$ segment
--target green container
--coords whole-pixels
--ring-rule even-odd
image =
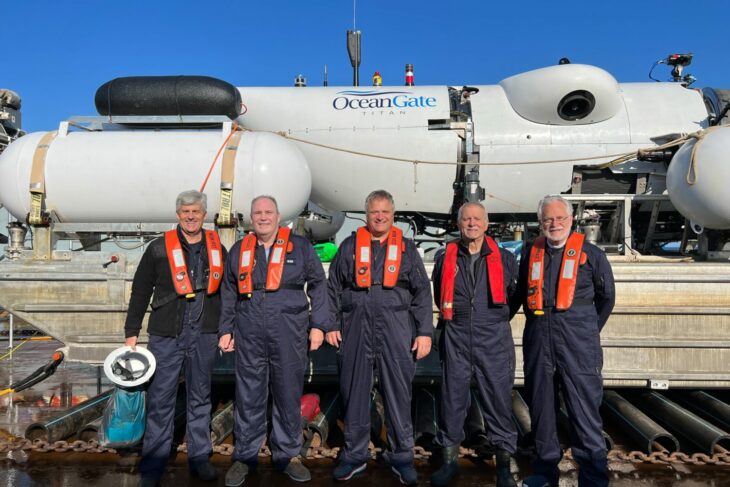
[[[330,242],[323,243],[314,245],[314,248],[319,257],[322,262],[331,262],[333,259],[337,251],[337,245]]]

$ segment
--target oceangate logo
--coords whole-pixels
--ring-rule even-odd
[[[338,92],[332,103],[333,108],[337,110],[354,109],[384,109],[425,108],[431,108],[436,107],[437,101],[436,97],[430,97],[419,95],[415,95],[411,92],[403,91],[360,91],[350,90]]]

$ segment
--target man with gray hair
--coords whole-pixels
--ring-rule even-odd
[[[511,487],[517,485],[510,472],[511,457],[516,451],[517,432],[512,419],[512,392],[515,368],[515,354],[511,328],[508,301],[516,289],[518,270],[516,260],[510,252],[499,248],[497,243],[485,233],[489,223],[486,210],[480,203],[470,202],[459,207],[457,222],[461,239],[447,244],[445,249],[437,254],[432,279],[436,303],[440,310],[440,327],[442,331],[439,346],[442,368],[440,423],[435,443],[442,448],[443,463],[430,479],[433,486],[446,486],[456,474],[459,448],[464,438],[464,425],[470,401],[470,387],[473,378],[476,385],[479,401],[487,427],[489,444],[496,449],[497,487]]]
[[[414,439],[411,418],[411,384],[415,371],[415,363],[430,352],[433,331],[431,286],[422,261],[412,240],[403,238],[402,231],[393,225],[395,208],[391,194],[383,190],[371,192],[366,201],[366,225],[342,242],[329,270],[329,295],[339,320],[326,335],[327,343],[339,348],[340,392],[345,404],[345,444],[334,472],[335,480],[345,481],[363,472],[369,459],[368,446],[370,435],[370,397],[374,372],[378,378],[380,391],[384,397],[388,447],[384,456],[397,478],[404,484],[415,485],[418,480],[413,464]]]
[[[151,242],[142,257],[135,273],[125,327],[125,344],[134,348],[151,298],[151,312],[147,327],[149,338],[148,347],[155,357],[157,368],[147,391],[147,414],[141,462],[139,468],[141,475],[140,486],[153,486],[159,483],[170,455],[172,443],[174,411],[179,380],[182,371],[186,383],[187,401],[187,436],[188,462],[192,475],[209,482],[217,479],[217,472],[208,460],[212,449],[210,437],[210,396],[213,362],[216,350],[220,302],[219,288],[222,278],[226,253],[216,232],[203,229],[207,204],[206,195],[193,190],[179,193],[176,202],[177,227]]]
[[[231,466],[226,475],[226,487],[241,486],[257,467],[259,450],[266,436],[267,406],[270,391],[272,399],[272,423],[269,441],[274,467],[296,482],[307,482],[312,477],[299,457],[302,446],[301,412],[300,407],[308,351],[317,350],[323,342],[325,330],[329,329],[332,317],[327,296],[327,283],[323,267],[312,245],[306,238],[292,234],[288,227],[281,226],[276,199],[263,194],[252,201],[251,216],[253,231],[232,247],[222,286],[222,305],[219,346],[223,352],[235,351],[235,370],[236,388],[234,428],[235,446]],[[307,335],[311,343],[307,348]]]
[[[615,288],[612,270],[604,251],[585,241],[583,234],[571,231],[573,216],[571,203],[559,196],[547,196],[539,203],[537,214],[542,235],[526,248],[521,260],[518,290],[511,304],[512,315],[523,305],[526,321],[523,338],[523,347],[526,399],[529,405],[536,452],[532,465],[534,473],[522,483],[528,487],[557,486],[559,481],[558,463],[563,456],[556,429],[559,400],[556,394],[561,391],[571,423],[571,448],[573,456],[579,466],[579,486],[599,487],[608,485],[607,455],[599,410],[602,400],[602,352],[599,333],[608,319],[615,303]]]

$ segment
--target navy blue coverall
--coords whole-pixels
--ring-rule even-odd
[[[368,289],[354,288],[355,272],[355,235],[343,241],[329,269],[329,294],[339,318],[331,331],[341,329],[342,339],[339,351],[340,389],[345,408],[345,443],[340,460],[352,464],[360,464],[369,461],[368,446],[370,435],[370,396],[375,368],[385,404],[385,416],[389,449],[383,456],[392,465],[412,464],[414,440],[411,416],[412,381],[415,371],[415,360],[411,347],[416,336],[433,337],[433,320],[431,286],[421,258],[412,240],[404,239],[405,250],[402,254],[397,286],[391,289],[382,287],[383,275],[387,244],[373,239],[371,246],[372,263],[371,268],[372,287]]]
[[[439,346],[443,374],[441,386],[441,423],[435,442],[442,447],[458,446],[464,440],[464,424],[470,402],[471,377],[475,376],[478,393],[488,429],[488,438],[491,446],[515,454],[517,434],[512,418],[512,404],[511,393],[514,381],[515,363],[514,343],[510,326],[510,310],[508,305],[495,305],[492,300],[485,256],[490,254],[491,250],[485,240],[475,262],[467,248],[459,244],[457,258],[457,270],[454,283],[453,320],[441,323],[442,329]],[[510,252],[500,249],[506,297],[512,296],[516,290],[518,271],[516,260]],[[432,279],[436,304],[440,307],[442,270],[445,253],[442,249],[436,257]]]
[[[615,302],[615,288],[612,270],[604,252],[586,241],[581,250],[587,257],[587,262],[579,267],[573,304],[567,311],[557,311],[554,306],[564,248],[555,249],[546,244],[543,275],[543,293],[544,315],[538,316],[528,310],[526,300],[530,247],[526,248],[522,256],[518,289],[512,307],[514,313],[523,303],[526,317],[523,344],[526,400],[529,406],[536,449],[536,458],[533,463],[534,473],[546,476],[556,486],[559,474],[557,467],[562,455],[557,433],[558,387],[562,391],[571,425],[571,446],[573,455],[579,466],[579,485],[584,486],[599,486],[608,484],[606,445],[602,433],[602,422],[599,412],[603,394],[602,374],[603,356],[600,341],[600,332],[608,319]]]
[[[258,453],[267,432],[267,401],[270,383],[273,398],[272,427],[270,442],[273,464],[278,468],[285,468],[291,459],[299,455],[302,442],[302,431],[300,405],[308,350],[308,330],[309,326],[325,330],[332,320],[327,294],[326,277],[321,263],[310,242],[301,236],[291,235],[289,240],[294,249],[286,254],[280,289],[266,292],[263,288],[267,277],[268,261],[263,244],[255,249],[255,264],[252,277],[254,290],[250,297],[239,295],[238,288],[239,263],[241,240],[232,247],[222,282],[222,305],[219,336],[232,333],[235,341],[235,366],[236,388],[234,432],[236,445],[232,461],[240,461],[253,466],[258,462]],[[311,299],[311,318],[307,296]]]
[[[153,241],[144,254],[135,274],[125,330],[125,336],[137,336],[146,309],[154,292],[148,329],[149,339],[147,347],[156,359],[156,370],[146,392],[147,413],[142,454],[139,470],[142,476],[159,479],[163,473],[171,451],[177,390],[182,370],[186,385],[187,401],[187,424],[186,438],[189,464],[207,462],[212,449],[210,434],[210,398],[212,369],[218,342],[217,327],[220,307],[219,294],[207,295],[208,258],[205,242],[190,245],[178,231],[191,282],[197,291],[194,300],[175,295],[163,237]]]

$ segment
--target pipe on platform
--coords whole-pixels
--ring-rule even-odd
[[[303,415],[303,439],[301,451],[301,456],[306,458],[310,447],[317,447],[325,445],[329,434],[329,426],[330,422],[336,422],[339,399],[339,393],[329,395],[327,399],[323,401],[318,398],[318,404],[319,412],[309,421]]]
[[[329,434],[329,424],[335,424],[337,420],[338,408],[340,398],[339,393],[336,393],[320,401],[320,413],[316,415],[314,419],[306,425],[306,429],[319,434],[322,445],[326,444]]]
[[[41,439],[50,443],[67,438],[75,433],[84,425],[101,416],[113,390],[111,389],[74,407],[69,409],[59,416],[50,420],[43,422],[37,422],[28,426],[25,431],[25,437],[30,440]]]
[[[730,449],[730,434],[678,405],[657,392],[650,391],[640,394],[641,403],[645,412],[656,419],[667,428],[677,432],[682,436],[686,438],[709,455]]]
[[[212,438],[213,445],[218,445],[233,432],[234,422],[234,402],[230,401],[225,407],[215,412],[211,419],[211,424]]]
[[[605,390],[603,400],[604,408],[616,422],[620,423],[624,431],[634,440],[641,445],[643,450],[648,453],[655,451],[666,451],[670,454],[679,450],[679,443],[675,437],[615,391],[611,390]]]
[[[438,413],[436,396],[430,391],[424,388],[419,388],[414,395],[413,408],[414,439],[416,446],[431,447],[434,439],[438,431]]]
[[[98,436],[101,426],[102,419],[100,417],[81,427],[76,434],[76,439],[82,441],[86,442],[93,441],[98,441]]]
[[[512,412],[513,420],[516,425],[519,437],[524,439],[529,437],[531,433],[531,420],[529,408],[518,390],[512,390]]]
[[[688,394],[689,397],[684,397],[681,401],[682,405],[687,407],[694,412],[704,418],[726,431],[730,431],[730,405],[718,399],[705,391],[693,391]]]

